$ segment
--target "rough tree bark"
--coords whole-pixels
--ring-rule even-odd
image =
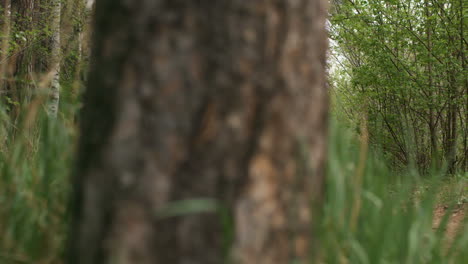
[[[219,207],[227,209],[233,220],[234,237],[229,246],[229,257],[236,263],[269,264],[308,263],[316,238],[313,228],[318,216],[311,208],[319,208],[323,194],[327,109],[328,103],[325,82],[325,67],[327,40],[325,26],[326,0],[258,0],[177,1],[171,0],[148,1],[100,0],[96,4],[94,51],[89,83],[84,97],[79,156],[73,185],[75,190],[70,263],[84,264],[127,263],[151,264],[156,263],[218,264],[226,261],[222,222],[216,212],[197,212],[188,215],[162,216],[175,202],[202,198],[216,200]]]

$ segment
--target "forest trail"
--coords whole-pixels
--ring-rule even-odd
[[[435,208],[434,212],[433,223],[433,229],[437,229],[446,214],[449,213],[450,215],[449,221],[445,228],[447,242],[449,246],[454,240],[459,232],[463,232],[464,227],[463,224],[468,211],[468,203],[464,203],[455,207],[450,213],[446,211],[451,209],[445,205],[439,205]]]

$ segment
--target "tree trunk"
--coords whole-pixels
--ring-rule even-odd
[[[437,94],[435,88],[433,84],[433,68],[432,61],[428,61],[427,65],[428,83],[429,92],[430,96],[429,115],[429,128],[430,136],[431,162],[433,166],[438,169],[440,166],[439,155],[439,151],[437,141],[437,126],[436,122],[435,109],[437,104],[436,100]],[[426,31],[428,55],[430,57],[432,57],[432,36],[433,32],[431,20],[430,21],[431,12],[429,6],[429,1],[425,0],[425,15]]]
[[[463,152],[462,156],[463,162],[461,167],[461,171],[468,171],[468,78],[465,77],[461,82],[462,90],[462,98],[465,97],[465,106],[463,112],[463,107],[461,107],[462,114],[464,111],[464,117],[460,117],[460,122],[464,121],[463,138]],[[466,9],[460,8],[459,10],[460,28],[459,32],[460,34],[460,57],[462,68],[462,72],[467,72],[466,62],[466,58],[465,54],[467,46],[466,46],[464,37],[466,33],[464,27],[466,25],[465,21],[464,10]],[[461,8],[463,6],[463,0],[460,0],[459,4]],[[462,101],[460,105],[463,103]]]
[[[209,1],[145,1],[101,0],[96,3],[93,61],[89,82],[84,98],[79,156],[75,178],[74,217],[70,262],[79,264],[132,263],[146,264],[163,263],[220,264],[230,258],[236,263],[268,264],[307,263],[317,238],[313,229],[318,223],[317,213],[310,208],[319,208],[323,195],[328,100],[325,82],[325,68],[327,37],[325,27],[326,12],[324,0],[238,1],[227,0]],[[232,218],[233,225],[225,225],[220,216]],[[215,202],[218,210],[208,212],[210,201]],[[202,198],[203,206],[197,210],[192,206]],[[229,230],[234,230],[233,239],[229,239]],[[190,209],[192,213],[182,214]]]
[[[60,32],[61,12],[61,0],[56,0],[52,2],[52,12],[51,29],[52,33],[51,58],[51,70],[53,73],[53,77],[51,82],[49,104],[48,108],[50,117],[56,117],[58,112],[60,93],[60,70],[61,40]]]
[[[8,69],[7,64],[8,66],[9,47],[11,24],[11,0],[1,0],[2,15],[2,20],[1,27],[2,29],[0,37],[1,37],[0,52],[0,104],[3,105],[8,102],[5,98],[7,94],[8,79],[9,79]],[[6,149],[7,131],[7,127],[4,122],[0,122],[0,153],[3,153]]]
[[[15,40],[19,47],[18,49],[14,51],[14,56],[11,62],[15,65],[11,75],[15,77],[15,82],[11,82],[8,88],[8,95],[13,101],[21,104],[29,102],[32,96],[33,90],[32,92],[33,87],[31,84],[32,80],[33,66],[32,49],[31,49],[33,41],[31,37],[31,32],[33,28],[32,17],[33,19],[34,0],[21,0],[17,1],[12,1],[11,4],[16,16],[14,21],[18,34]],[[12,109],[12,116],[14,120],[19,114],[19,108],[16,103],[11,105]]]
[[[457,144],[457,118],[458,106],[456,102],[457,100],[457,96],[458,92],[456,86],[455,78],[453,76],[453,72],[451,71],[447,74],[449,74],[449,91],[448,98],[450,98],[449,102],[449,106],[447,112],[447,121],[448,125],[447,129],[447,152],[446,154],[447,170],[449,174],[454,174],[456,171]]]
[[[11,0],[2,0],[1,3],[2,12],[1,17],[2,15],[2,20],[1,25],[2,29],[0,37],[1,37],[0,52],[1,52],[0,59],[0,97],[5,93],[5,85],[6,81],[5,79],[7,71],[7,62],[9,54],[10,29],[11,25]]]

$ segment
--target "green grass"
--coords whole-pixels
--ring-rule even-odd
[[[421,177],[413,170],[395,175],[374,151],[363,151],[354,134],[333,123],[330,136],[327,193],[320,233],[320,263],[380,264],[423,263],[463,263],[468,257],[468,229],[461,230],[455,242],[449,244],[444,240],[443,223],[439,230],[432,230],[433,207],[440,203],[456,206],[466,195],[466,176],[461,176],[442,181],[440,173],[434,173],[433,177]],[[73,123],[62,117],[55,120],[47,120],[40,102],[35,102],[25,108],[23,116],[14,124],[9,121],[5,113],[1,112],[0,129],[0,264],[21,263],[48,264],[63,263],[62,259],[66,236],[67,217],[65,208],[69,190],[68,177],[71,169],[76,127]]]
[[[449,206],[455,206],[460,203],[459,198],[466,194],[466,186],[462,179],[450,179],[451,184],[445,184],[446,180],[441,172],[422,177],[414,170],[396,175],[386,165],[377,153],[370,151],[365,163],[365,169],[360,173],[358,169],[360,165],[359,157],[362,150],[353,135],[344,129],[339,129],[335,125],[331,132],[329,155],[327,190],[327,201],[325,206],[321,241],[323,241],[321,255],[324,263],[367,263],[371,264],[402,263],[465,263],[468,258],[468,231],[465,224],[452,244],[447,242],[444,231],[449,214],[445,216],[439,229],[433,230],[433,211],[436,205],[443,202]],[[446,199],[442,201],[439,194],[444,194]],[[445,196],[450,192],[450,197]]]
[[[39,101],[35,101],[23,110],[23,114],[14,125],[3,112],[0,124],[3,133],[0,139],[3,145],[0,155],[0,264],[7,263],[60,263],[65,239],[66,227],[65,207],[69,189],[68,178],[71,162],[73,143],[73,127],[67,124],[60,118],[56,120],[48,120]]]

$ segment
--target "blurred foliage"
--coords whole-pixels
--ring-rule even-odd
[[[357,0],[333,0],[330,19],[330,36],[332,45],[330,60],[332,64],[331,83],[337,110],[352,126],[357,127],[362,116],[367,116],[371,144],[382,149],[393,166],[403,168],[415,163],[420,172],[426,173],[434,166],[440,168],[445,166],[452,175],[457,171],[468,171],[468,118],[466,114],[468,110],[467,51],[467,36],[463,0],[399,0],[391,1]]]

